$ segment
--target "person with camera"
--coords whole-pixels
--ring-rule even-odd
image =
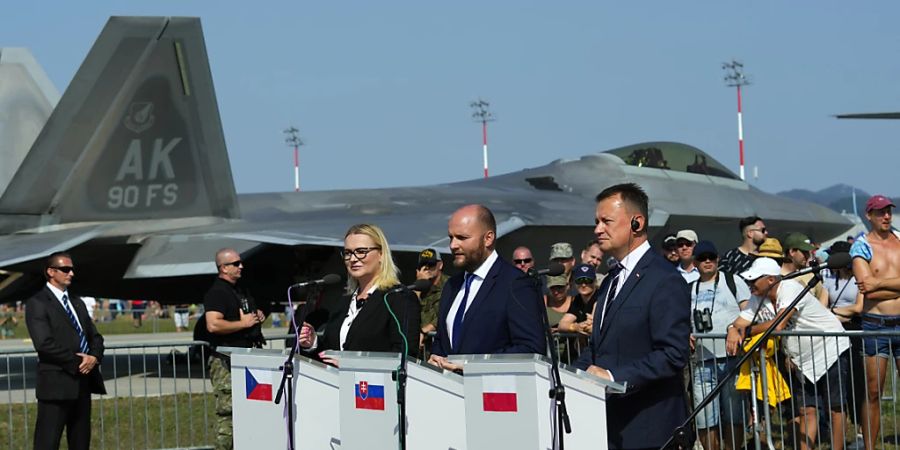
[[[212,349],[209,361],[209,373],[216,401],[217,424],[216,449],[233,449],[233,437],[230,357],[215,350],[220,346],[251,348],[261,348],[263,341],[260,324],[266,319],[264,313],[258,309],[252,296],[238,285],[243,269],[243,262],[238,252],[233,249],[227,248],[218,251],[214,259],[219,275],[204,297],[204,317]]]
[[[694,266],[699,270],[699,279],[689,284],[691,296],[693,333],[691,334],[693,403],[695,408],[739,359],[727,355],[725,342],[720,339],[697,337],[696,334],[717,333],[726,333],[729,326],[740,314],[741,308],[750,298],[749,286],[735,275],[719,270],[717,249],[710,241],[702,240],[693,249]],[[720,393],[697,417],[696,422],[700,441],[705,450],[720,450],[720,436],[726,449],[731,450],[743,444],[741,396],[730,382]]]

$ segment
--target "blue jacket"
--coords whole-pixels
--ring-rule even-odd
[[[456,354],[531,353],[544,354],[546,346],[543,330],[544,305],[538,286],[534,280],[501,258],[497,258],[467,310],[462,326],[459,348],[452,348],[446,325],[447,316],[454,300],[463,284],[463,272],[451,277],[444,286],[440,301],[437,330],[432,346],[432,353],[441,356]]]
[[[649,250],[639,261],[608,308],[601,329],[600,317],[612,277],[607,277],[600,286],[590,344],[582,353],[575,365],[583,370],[592,364],[609,370],[617,383],[625,383],[627,387],[625,394],[611,394],[607,399],[607,421],[608,445],[610,449],[649,448],[662,446],[674,431],[687,417],[687,405],[683,375],[683,370],[689,359],[690,311],[690,294],[686,283],[673,267],[653,250]]]

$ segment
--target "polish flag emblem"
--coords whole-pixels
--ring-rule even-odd
[[[517,398],[515,377],[506,375],[488,375],[483,377],[482,388],[483,411],[488,412],[517,412]]]

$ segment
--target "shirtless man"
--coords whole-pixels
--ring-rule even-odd
[[[876,194],[866,202],[866,215],[871,225],[871,231],[855,240],[851,250],[853,272],[859,287],[859,298],[862,302],[862,330],[867,331],[900,331],[900,241],[891,229],[892,211],[895,206],[889,198]],[[866,403],[862,410],[862,426],[866,450],[874,450],[880,424],[880,398],[883,390],[888,358],[893,357],[899,373],[900,371],[900,337],[879,337],[863,337],[863,345],[866,357]]]

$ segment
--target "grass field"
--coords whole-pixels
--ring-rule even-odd
[[[212,394],[180,394],[157,397],[108,398],[101,400],[94,400],[92,404],[92,449],[147,449],[196,447],[211,446],[215,436],[214,400]],[[6,418],[0,424],[0,448],[19,449],[32,449],[34,424],[36,416],[36,403],[26,405],[14,404],[0,408],[0,418]],[[67,448],[64,435],[60,449]]]

